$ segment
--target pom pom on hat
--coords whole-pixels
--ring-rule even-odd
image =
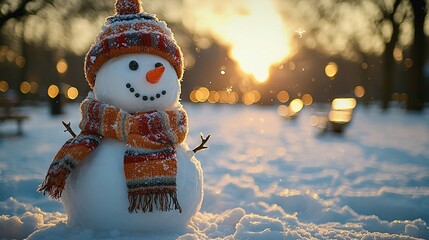
[[[115,15],[106,18],[105,23],[86,55],[84,67],[86,79],[91,89],[94,87],[97,72],[101,67],[103,63],[110,59],[124,54],[145,53],[157,55],[165,59],[172,65],[176,72],[178,79],[182,79],[184,62],[182,52],[180,48],[177,44],[171,31],[167,26],[165,22],[158,20],[154,14],[144,13],[139,0],[117,0],[115,4]]]
[[[139,0],[131,0],[129,1],[117,0],[115,4],[115,13],[118,14],[124,15],[125,14],[136,14],[141,12],[142,10],[141,5]]]

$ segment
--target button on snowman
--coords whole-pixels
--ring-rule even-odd
[[[82,119],[79,126],[81,133],[67,141],[53,159],[44,182],[39,186],[39,191],[61,200],[67,212],[69,225],[95,229],[134,231],[145,231],[168,230],[185,227],[201,206],[203,177],[200,164],[184,141],[188,130],[186,113],[179,102],[180,82],[183,72],[183,60],[182,53],[166,23],[157,19],[154,15],[144,12],[138,0],[118,0],[115,4],[115,15],[107,18],[105,24],[85,58],[85,70],[86,78],[92,91],[81,105]]]

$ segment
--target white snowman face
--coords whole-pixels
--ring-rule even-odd
[[[93,90],[96,100],[112,105],[131,113],[155,110],[162,111],[174,109],[178,104],[180,92],[180,84],[175,71],[171,64],[165,59],[155,55],[147,54],[128,54],[110,59],[103,64],[97,73]]]

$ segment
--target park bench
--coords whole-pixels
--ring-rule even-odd
[[[280,105],[277,110],[278,114],[283,117],[287,119],[292,119],[290,120],[296,119],[299,114],[303,108],[303,103],[301,99],[293,99],[289,105],[289,106],[284,105]]]
[[[345,129],[351,122],[353,117],[353,113],[356,106],[356,100],[353,98],[335,98],[331,104],[331,108],[328,113],[327,117],[319,119],[319,126],[322,130],[322,133],[332,132],[335,133],[343,133]]]
[[[23,114],[17,113],[17,106],[18,102],[14,99],[8,98],[4,96],[0,96],[0,123],[2,123],[6,121],[16,121],[17,125],[17,132],[18,136],[23,134],[22,126],[22,122],[27,119],[28,119],[28,116]]]

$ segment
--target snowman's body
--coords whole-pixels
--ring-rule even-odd
[[[97,148],[72,171],[68,177],[61,199],[68,214],[68,224],[95,229],[114,229],[131,231],[171,230],[180,227],[184,227],[200,208],[203,195],[202,191],[203,177],[199,162],[185,143],[176,145],[177,172],[176,180],[178,200],[182,209],[180,214],[178,210],[162,211],[128,213],[129,205],[126,182],[124,174],[124,153],[126,149],[125,142],[114,139],[105,138]],[[179,102],[180,84],[174,69],[166,60],[158,56],[147,54],[128,54],[108,60],[97,73],[94,89],[94,96],[97,100],[117,107],[130,113],[156,110],[160,111],[173,110],[181,107]],[[149,72],[153,73],[156,77],[150,76]]]
[[[182,208],[182,213],[176,210],[167,212],[156,211],[145,213],[129,213],[127,209],[129,205],[127,191],[123,169],[123,156],[125,149],[125,143],[112,139],[105,139],[101,144],[87,159],[77,166],[69,176],[62,198],[63,203],[68,215],[68,224],[96,229],[116,229],[130,231],[148,231],[171,230],[185,226],[200,208],[202,197],[202,171],[198,160],[190,155],[187,145],[177,145],[177,174],[176,179],[178,198]]]

